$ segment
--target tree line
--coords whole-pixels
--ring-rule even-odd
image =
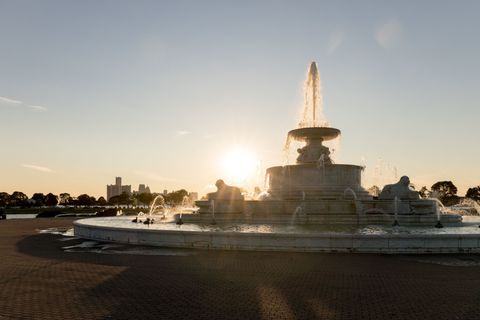
[[[59,205],[66,206],[95,206],[118,205],[149,205],[159,193],[142,193],[131,194],[123,193],[119,195],[111,197],[108,201],[102,196],[97,199],[93,196],[86,194],[81,194],[76,197],[71,196],[69,193],[61,193],[57,195],[50,193],[46,194],[40,193],[34,193],[31,198],[21,191],[16,191],[11,194],[4,192],[0,192],[0,207],[19,207],[23,208],[30,207],[55,206]],[[166,204],[175,205],[181,204],[185,196],[188,196],[188,192],[183,189],[163,195]]]
[[[461,197],[457,195],[458,190],[452,181],[438,181],[431,186],[430,189],[425,186],[422,187],[418,192],[421,198],[425,198],[434,197],[439,199],[444,205],[448,206],[453,205],[459,203]],[[475,200],[480,200],[480,186],[476,186],[468,189],[465,195],[465,198],[469,198]],[[378,195],[381,191],[379,187],[375,185],[368,189],[369,192],[374,195]],[[412,184],[411,186],[415,191],[415,188]]]

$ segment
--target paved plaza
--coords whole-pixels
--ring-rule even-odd
[[[0,319],[252,319],[480,319],[480,255],[418,256],[396,256],[390,255],[201,251],[157,249],[121,247],[99,253],[80,249],[67,251],[62,248],[79,244],[84,241],[49,233],[38,232],[49,228],[69,228],[72,224],[72,218],[10,220],[0,221]]]

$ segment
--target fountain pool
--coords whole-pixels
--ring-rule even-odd
[[[131,217],[105,217],[78,220],[74,222],[74,232],[77,237],[101,241],[180,248],[193,248],[235,250],[258,250],[324,252],[394,253],[445,253],[480,252],[480,234],[479,229],[480,217],[467,217],[462,224],[452,225],[445,228],[400,226],[396,227],[383,225],[352,226],[348,225],[251,224],[234,223],[213,224],[185,223],[179,226],[173,221],[147,225],[131,222]]]

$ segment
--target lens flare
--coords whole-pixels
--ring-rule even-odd
[[[223,170],[226,179],[231,183],[240,184],[244,184],[248,180],[254,177],[258,161],[257,162],[256,158],[253,153],[248,150],[241,148],[236,148],[226,152],[222,162]]]

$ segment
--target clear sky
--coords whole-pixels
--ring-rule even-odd
[[[337,162],[366,165],[363,186],[386,183],[406,173],[418,188],[442,180],[453,180],[462,196],[467,188],[480,184],[478,128],[480,117],[480,1],[475,1],[92,1],[0,0],[0,131],[2,138],[0,164],[0,191],[51,192],[86,193],[105,196],[105,186],[119,176],[135,189],[143,182],[156,191],[184,188],[204,194],[215,180],[228,174],[223,163],[234,148],[244,148],[259,162],[249,184],[260,184],[265,167],[284,163],[282,149],[288,131],[298,124],[302,100],[302,85],[309,62],[317,60],[323,87],[325,113],[331,125],[342,130],[341,151]]]

